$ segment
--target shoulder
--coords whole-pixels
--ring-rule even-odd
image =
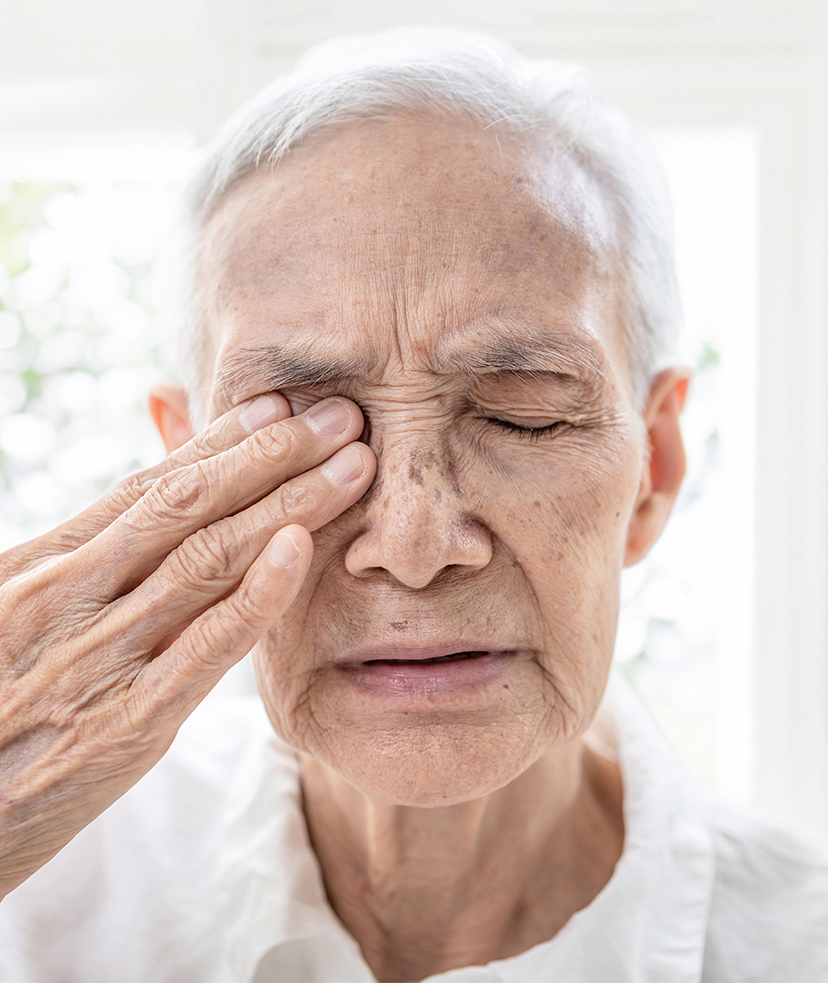
[[[715,880],[712,894],[705,958],[705,979],[798,983],[828,978],[828,844],[816,836],[778,819],[704,798],[703,805],[715,851]]]

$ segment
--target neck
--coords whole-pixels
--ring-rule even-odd
[[[447,807],[428,809],[382,803],[368,798],[313,758],[302,759],[305,812],[331,904],[346,928],[355,936],[374,975],[383,982],[418,980],[434,973],[514,955],[553,936],[574,913],[589,903],[606,884],[620,855],[623,842],[620,775],[617,767],[577,741],[548,753],[507,786],[481,798]]]

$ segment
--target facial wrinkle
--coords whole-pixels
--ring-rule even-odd
[[[314,534],[315,558],[297,601],[256,652],[262,692],[276,730],[290,743],[324,760],[363,794],[429,808],[486,794],[498,783],[508,783],[542,753],[578,730],[594,695],[586,682],[610,657],[594,628],[610,608],[589,582],[613,576],[638,475],[630,460],[628,424],[613,435],[603,423],[616,408],[625,420],[613,321],[604,318],[605,283],[594,284],[587,257],[566,241],[551,210],[545,227],[530,191],[511,180],[526,162],[501,159],[489,136],[475,131],[473,141],[457,140],[470,130],[390,123],[382,135],[382,155],[355,130],[333,136],[307,153],[299,172],[288,157],[277,166],[279,189],[271,180],[252,204],[228,196],[228,251],[244,247],[243,228],[252,208],[268,243],[249,241],[247,262],[264,266],[225,306],[224,354],[269,344],[279,351],[349,360],[357,353],[372,363],[341,383],[365,412],[381,462],[376,484],[360,503]],[[408,644],[485,637],[522,653],[509,668],[508,689],[496,685],[468,695],[468,713],[443,702],[403,715],[344,685],[334,660],[359,645],[400,643],[400,631]],[[412,588],[394,580],[370,539],[371,523],[396,538],[397,557],[412,559],[418,549],[438,549],[419,535],[438,516],[444,553],[460,543],[460,562],[438,573],[433,551]],[[523,416],[545,420],[544,401],[590,408],[587,426],[572,425],[566,436],[531,441],[490,422],[512,391]],[[502,370],[528,354],[537,360],[520,371],[544,371],[537,401],[530,384],[507,387]],[[569,710],[540,669],[548,668],[565,696],[585,686],[586,703]],[[299,405],[332,393],[321,386],[284,394]],[[535,352],[530,339],[553,335],[559,351]],[[495,388],[506,394],[493,408],[482,397]],[[347,203],[337,175],[352,170]],[[387,525],[409,519],[413,507],[425,525]],[[357,545],[367,546],[361,564],[349,565]],[[457,364],[435,362],[452,345]],[[338,382],[315,365],[316,379],[333,386]],[[379,498],[389,507],[383,515],[370,509]],[[411,185],[415,164],[425,176]],[[269,263],[278,263],[277,275],[268,279]],[[252,386],[277,384],[273,376]]]

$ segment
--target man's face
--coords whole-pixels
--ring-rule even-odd
[[[270,170],[252,175],[232,191],[208,224],[202,275],[213,342],[211,418],[254,394],[279,389],[298,413],[323,396],[342,393],[361,405],[379,463],[377,480],[362,501],[314,535],[315,556],[300,597],[254,652],[262,696],[277,733],[379,800],[429,806],[466,800],[505,785],[551,747],[573,740],[588,726],[602,694],[611,658],[628,524],[636,504],[645,458],[641,421],[632,404],[611,254],[614,233],[594,184],[564,157],[544,157],[524,143],[465,125],[411,120],[356,125],[319,135]],[[489,653],[440,662],[410,662],[456,652]]]

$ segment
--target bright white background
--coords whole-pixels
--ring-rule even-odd
[[[726,795],[779,810],[828,831],[828,299],[826,293],[828,206],[828,9],[822,0],[565,0],[454,3],[435,0],[347,3],[254,0],[1,0],[0,5],[0,178],[80,182],[85,217],[97,213],[140,228],[156,243],[192,154],[243,99],[290,64],[310,44],[327,36],[417,21],[480,28],[510,41],[526,54],[578,61],[592,69],[613,99],[653,134],[673,184],[687,315],[686,358],[695,365],[707,343],[719,353],[719,363],[698,375],[687,415],[692,477],[680,511],[649,564],[628,577],[618,654],[692,770]],[[137,429],[129,459],[151,456],[158,448],[118,401],[128,387],[150,380],[154,370],[132,351],[137,367],[109,381],[109,419]],[[125,302],[118,301],[117,343],[137,345]],[[93,471],[97,444],[85,433],[88,467]],[[75,379],[74,399],[90,391]],[[32,448],[23,431],[18,449]],[[634,659],[643,644],[649,657]]]

